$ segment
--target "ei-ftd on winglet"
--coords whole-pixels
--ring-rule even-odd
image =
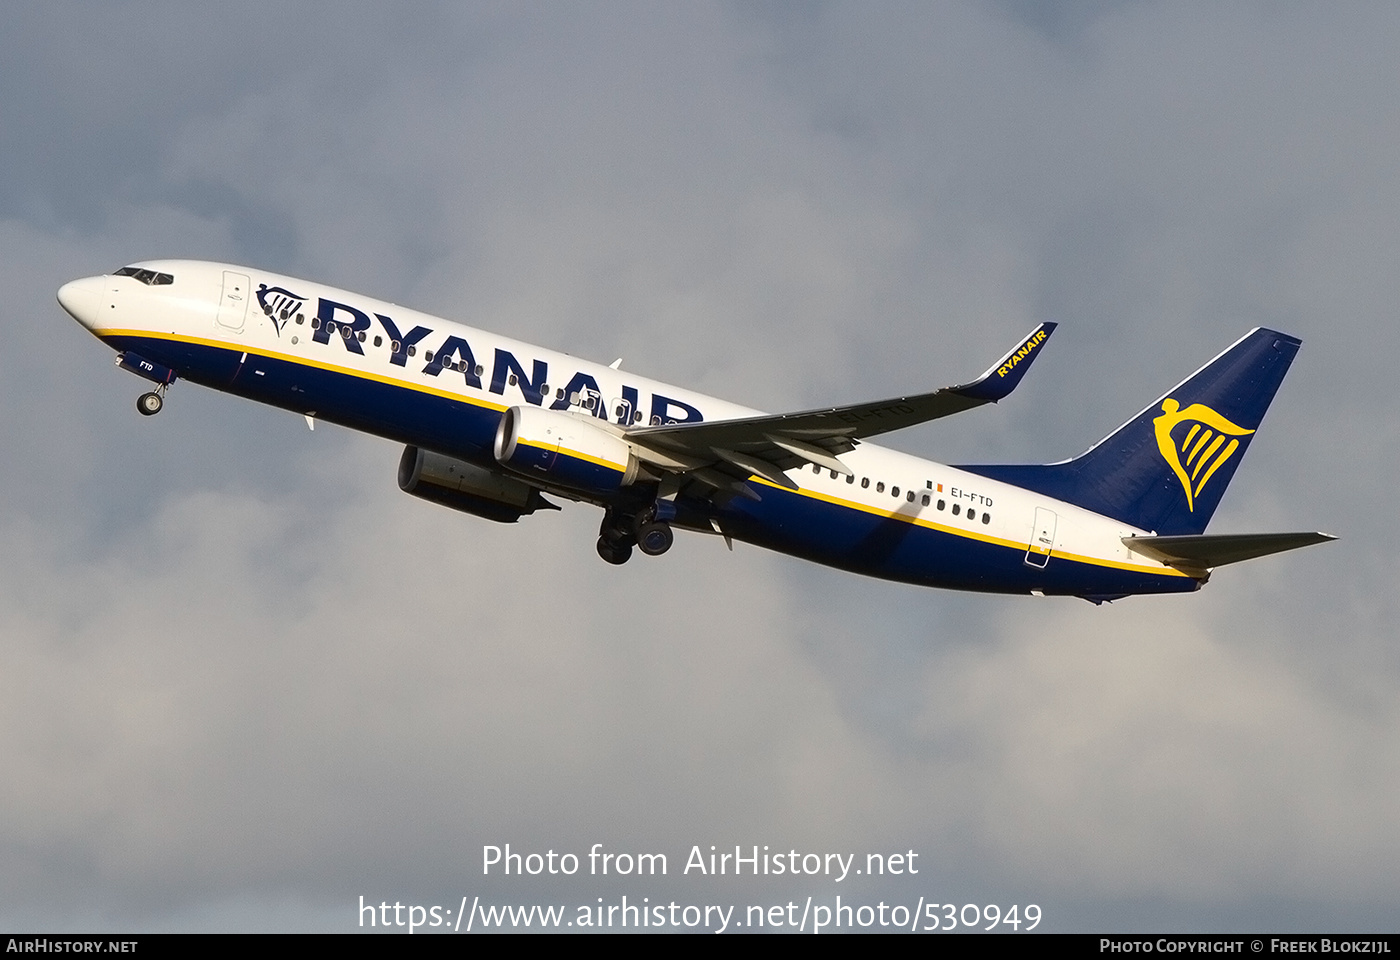
[[[119,366],[156,384],[136,401],[142,415],[159,413],[170,386],[183,379],[402,443],[397,482],[406,493],[481,517],[507,523],[555,506],[546,494],[603,508],[597,551],[608,563],[624,564],[636,548],[651,556],[668,552],[677,528],[747,542],[857,573],[914,584],[997,593],[1077,596],[1097,603],[1134,594],[1195,591],[1217,566],[1332,539],[1321,533],[1206,535],[1204,531],[1301,342],[1277,331],[1255,329],[1083,455],[1054,465],[947,466],[875,446],[867,438],[999,401],[1015,389],[1056,327],[1042,323],[976,380],[928,393],[773,416],[598,364],[319,284],[240,266],[192,261],[151,261],[65,284],[57,295],[65,310],[113,350]]]

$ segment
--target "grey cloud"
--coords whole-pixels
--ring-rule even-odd
[[[217,19],[173,4],[11,9],[0,32],[7,178],[0,199],[7,348],[2,354],[0,635],[6,642],[0,816],[7,918],[15,928],[353,928],[356,896],[585,900],[635,884],[480,880],[483,842],[584,851],[593,841],[683,856],[693,842],[918,849],[938,890],[985,902],[1038,899],[1054,928],[1367,928],[1391,922],[1397,837],[1388,813],[1397,785],[1393,563],[1395,414],[1387,373],[1396,252],[1394,18],[1384,7],[1083,5],[1048,21],[1015,3],[927,8],[646,6],[583,10],[251,6]],[[776,410],[931,386],[974,374],[1038,319],[1065,321],[1036,374],[1005,404],[891,438],[893,446],[947,461],[1050,460],[1078,453],[1255,323],[1297,332],[1306,343],[1212,529],[1325,528],[1342,542],[1221,571],[1200,596],[1089,605],[919,592],[693,536],[661,561],[606,569],[591,552],[597,514],[580,506],[504,529],[403,498],[392,486],[396,447],[179,384],[154,422],[129,409],[139,387],[52,302],[59,282],[154,254],[220,257],[323,280]],[[806,885],[669,877],[656,895],[805,898]],[[888,880],[880,894],[916,900],[925,887]]]

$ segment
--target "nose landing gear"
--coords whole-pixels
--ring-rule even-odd
[[[154,391],[145,393],[137,398],[136,405],[138,412],[144,416],[152,416],[160,412],[163,406],[163,397],[169,384],[162,384]]]
[[[156,362],[148,360],[130,351],[125,351],[118,354],[115,361],[118,366],[156,384],[154,391],[142,394],[136,401],[137,411],[144,416],[153,416],[162,409],[164,395],[177,376],[172,368]]]

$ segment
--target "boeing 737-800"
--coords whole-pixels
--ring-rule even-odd
[[[156,384],[136,401],[142,415],[159,413],[170,385],[183,379],[244,397],[403,443],[397,482],[409,494],[491,520],[507,522],[556,506],[545,495],[593,504],[605,510],[596,551],[611,564],[627,562],[635,546],[650,556],[667,552],[675,527],[747,542],[854,572],[914,584],[997,593],[1077,596],[1097,603],[1134,594],[1195,591],[1216,566],[1333,539],[1322,533],[1207,535],[1203,533],[1301,343],[1269,329],[1254,329],[1080,457],[1050,465],[946,466],[867,443],[871,437],[1001,400],[1015,388],[1056,328],[1044,322],[974,381],[919,395],[773,416],[573,357],[333,288],[244,267],[195,261],[150,261],[68,283],[57,292],[63,309],[117,353],[116,364]]]

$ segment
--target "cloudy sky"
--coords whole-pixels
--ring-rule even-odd
[[[358,900],[430,904],[618,901],[701,903],[1037,903],[1054,930],[1392,930],[1400,889],[1400,681],[1393,478],[1400,470],[1391,343],[1400,291],[1400,9],[1393,5],[1117,3],[495,5],[50,3],[0,10],[0,330],[0,652],[0,925],[33,930],[356,930]],[[599,514],[582,505],[503,527],[407,498],[395,488],[397,446],[186,385],[149,421],[132,408],[143,387],[53,301],[61,282],[156,256],[223,259],[335,284],[775,411],[923,390],[968,378],[1041,319],[1064,325],[1011,401],[890,437],[893,447],[947,462],[1048,461],[1080,452],[1253,325],[1298,334],[1305,343],[1211,531],[1325,529],[1338,543],[1221,570],[1202,594],[1115,603],[968,596],[882,583],[687,534],[666,557],[610,568],[593,553]],[[687,852],[715,844],[823,853],[918,852],[918,877],[852,880],[681,876]],[[523,851],[667,853],[667,878],[482,877],[483,845]]]

